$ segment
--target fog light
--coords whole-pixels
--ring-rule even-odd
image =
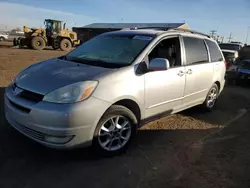
[[[46,142],[58,144],[64,144],[70,141],[75,136],[71,135],[70,136],[66,136],[56,137],[58,136],[45,135],[44,139],[45,139]]]

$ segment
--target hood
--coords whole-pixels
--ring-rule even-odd
[[[44,95],[48,93],[64,86],[78,82],[89,80],[97,80],[97,76],[98,77],[106,73],[115,70],[113,69],[105,68],[101,67],[86,65],[64,60],[54,59],[49,60],[32,65],[23,71],[16,77],[15,81],[16,85],[24,89],[38,93]]]

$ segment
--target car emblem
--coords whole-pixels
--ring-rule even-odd
[[[19,95],[23,90],[17,87],[15,87],[13,92],[14,92],[15,95]]]

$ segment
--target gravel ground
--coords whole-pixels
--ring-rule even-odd
[[[248,109],[250,105],[250,89],[232,86],[226,88],[222,94],[215,110],[211,113],[202,113],[198,107],[173,115],[159,119],[146,125],[140,129],[134,142],[126,154],[112,158],[99,158],[93,154],[89,148],[70,151],[58,151],[46,148],[28,139],[11,128],[6,121],[4,115],[3,97],[4,89],[11,81],[17,73],[25,67],[35,62],[61,55],[65,52],[49,50],[39,51],[24,49],[14,49],[0,46],[0,172],[0,187],[6,188],[11,187],[29,188],[50,187],[92,187],[163,187],[249,187],[250,180],[247,176],[249,169],[249,152],[249,117],[245,115],[239,119],[232,122],[230,121],[243,109]]]
[[[49,50],[39,51],[32,50],[26,49],[19,49],[7,48],[4,46],[6,48],[0,47],[0,86],[7,86],[8,82],[9,84],[13,78],[17,75],[19,71],[31,64],[36,62],[39,61],[58,56],[65,54],[64,52],[58,50],[58,51]]]

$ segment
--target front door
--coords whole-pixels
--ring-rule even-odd
[[[164,112],[172,113],[172,112],[177,110],[181,107],[185,84],[185,69],[184,67],[180,67],[178,68],[173,68],[168,70],[162,71],[160,71],[150,72],[145,75],[145,91],[146,117],[148,117],[163,113]]]
[[[149,61],[155,58],[164,58],[169,60],[170,64],[170,69],[166,70],[159,71],[149,72],[145,74],[145,114],[146,118],[149,117],[164,113],[164,112],[171,113],[177,110],[181,107],[184,94],[185,80],[185,67],[182,66],[181,50],[179,37],[172,37],[163,40],[159,42],[157,46],[152,50],[148,56],[148,61]]]

